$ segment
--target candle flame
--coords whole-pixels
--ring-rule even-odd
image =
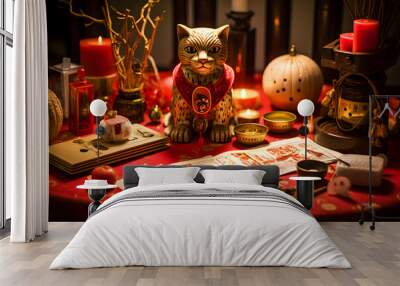
[[[98,43],[100,43],[101,44],[103,40],[101,36],[99,36],[98,39]]]
[[[239,93],[240,97],[246,97],[247,95],[247,91],[245,89],[241,89]]]
[[[280,21],[279,17],[275,16],[273,22],[275,29],[278,31],[280,27]]]
[[[255,110],[251,109],[246,109],[241,113],[246,116],[257,117],[259,116],[259,112]]]

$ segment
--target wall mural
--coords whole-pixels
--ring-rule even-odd
[[[216,28],[190,28],[182,23],[177,26],[177,50],[179,63],[168,71],[159,72],[151,51],[154,45],[164,45],[156,39],[165,14],[158,9],[159,0],[147,0],[140,9],[116,8],[106,1],[101,1],[103,8],[102,13],[93,14],[79,1],[71,1],[62,9],[68,12],[72,24],[102,27],[96,36],[85,37],[82,32],[72,43],[63,43],[79,51],[79,60],[72,61],[73,52],[49,67],[50,220],[73,221],[85,221],[90,201],[87,190],[76,188],[88,179],[105,179],[112,187],[99,197],[91,195],[92,201],[107,198],[123,190],[122,171],[125,165],[158,165],[162,164],[189,165],[276,165],[280,167],[280,190],[296,197],[296,183],[288,178],[295,175],[314,176],[322,179],[315,183],[312,213],[320,220],[357,220],[368,199],[368,129],[371,135],[373,152],[372,163],[374,195],[373,205],[379,211],[391,214],[400,209],[400,173],[398,161],[399,152],[392,147],[400,130],[397,110],[400,106],[398,98],[377,99],[371,103],[367,94],[383,91],[381,78],[374,78],[394,63],[389,59],[378,67],[364,63],[373,63],[392,50],[394,46],[383,46],[379,43],[383,19],[354,21],[354,33],[345,35],[324,47],[325,66],[337,68],[339,75],[334,86],[323,84],[323,74],[319,65],[307,56],[297,53],[294,44],[285,54],[275,58],[267,66],[263,74],[254,73],[255,44],[242,39],[254,39],[255,30],[251,27],[250,20],[253,15],[246,5],[228,14],[233,23]],[[49,27],[49,47],[57,44]],[[357,60],[351,66],[343,59],[350,56]],[[368,123],[369,108],[372,112],[372,125]]]

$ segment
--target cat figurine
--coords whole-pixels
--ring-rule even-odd
[[[170,137],[173,142],[180,143],[189,143],[194,137],[196,133],[207,133],[212,143],[225,143],[231,140],[230,124],[233,118],[232,95],[232,87],[234,79],[234,70],[225,63],[227,56],[227,46],[229,30],[228,24],[217,29],[205,28],[190,28],[178,23],[177,34],[179,43],[178,52],[180,62],[173,70],[173,94],[171,102]]]

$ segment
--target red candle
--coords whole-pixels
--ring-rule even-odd
[[[359,20],[354,20],[353,25],[354,38],[353,41],[353,52],[372,52],[376,50],[378,46],[379,42],[379,21],[371,19],[357,19]]]
[[[112,74],[116,72],[115,62],[113,57],[111,40],[107,38],[103,38],[100,36],[97,38],[92,38],[84,39],[80,41],[80,62],[85,68],[87,76],[104,76]]]
[[[344,51],[348,51],[351,52],[353,49],[353,33],[344,33],[340,34],[340,50]]]

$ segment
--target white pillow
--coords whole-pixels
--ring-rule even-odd
[[[173,184],[195,183],[194,179],[198,173],[200,169],[199,167],[194,167],[172,168],[153,168],[139,167],[134,169],[137,173],[139,178],[138,186],[158,185]]]
[[[204,178],[206,183],[227,183],[242,184],[257,185],[261,185],[264,176],[266,172],[262,170],[223,170],[208,169],[200,171],[200,172]]]

